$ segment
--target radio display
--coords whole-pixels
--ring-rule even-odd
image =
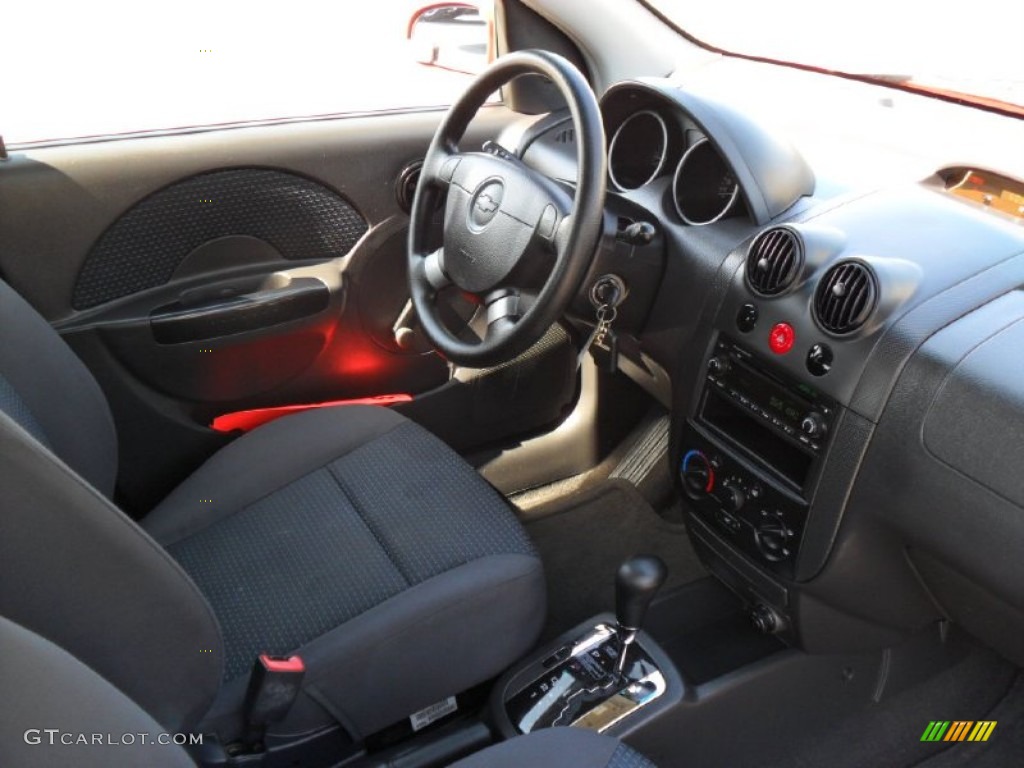
[[[777,384],[737,362],[720,378],[728,389],[735,390],[736,394],[744,396],[781,420],[792,426],[797,427],[804,416],[812,407],[812,401],[803,399],[784,389],[782,385]]]

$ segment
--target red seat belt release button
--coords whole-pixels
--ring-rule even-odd
[[[283,720],[290,710],[300,691],[305,669],[302,659],[298,656],[276,656],[261,653],[254,664],[245,701],[244,713],[247,729],[251,732],[264,730],[268,724]]]

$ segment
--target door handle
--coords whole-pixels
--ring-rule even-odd
[[[163,345],[197,341],[257,330],[317,314],[327,308],[330,302],[330,291],[325,283],[314,277],[296,277],[283,286],[276,286],[230,297],[207,300],[194,304],[185,304],[179,301],[156,309],[150,313],[149,322],[155,340]]]

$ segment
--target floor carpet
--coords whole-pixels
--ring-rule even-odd
[[[638,554],[658,555],[667,563],[669,574],[664,591],[705,576],[706,572],[694,553],[683,525],[668,522],[653,509],[631,483],[621,480],[608,480],[595,487],[536,511],[525,524],[543,559],[548,585],[548,621],[544,637],[554,637],[595,614],[614,610],[614,585],[616,572],[620,564],[629,557]]]

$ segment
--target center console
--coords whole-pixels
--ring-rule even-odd
[[[785,578],[791,578],[806,522],[809,501],[824,449],[836,422],[837,406],[832,400],[806,384],[792,380],[767,365],[740,344],[722,334],[706,364],[706,373],[695,416],[684,427],[682,457],[679,469],[683,486],[700,518],[763,568]]]

